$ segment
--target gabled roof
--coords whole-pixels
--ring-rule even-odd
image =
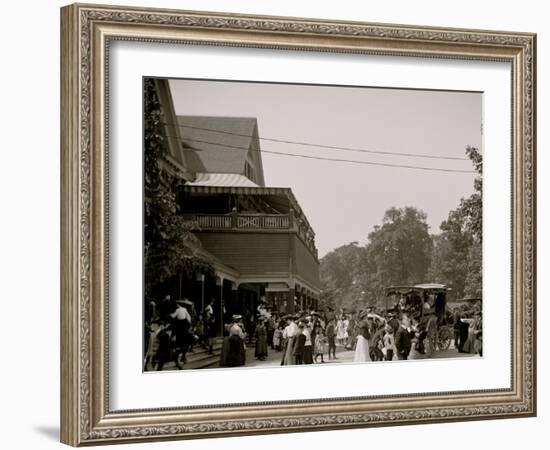
[[[257,118],[198,116],[177,116],[180,134],[185,146],[198,150],[196,151],[186,151],[186,160],[189,172],[232,173],[240,174],[244,173],[245,162],[257,129]]]

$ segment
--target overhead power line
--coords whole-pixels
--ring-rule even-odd
[[[441,168],[418,166],[402,164],[381,163],[381,162],[355,160],[349,159],[324,157],[318,156],[298,154],[294,153],[263,150],[256,150],[245,147],[235,146],[227,144],[207,141],[196,139],[185,139],[188,141],[220,146],[232,149],[244,150],[283,156],[317,160],[326,161],[350,163],[365,165],[389,167],[431,171],[454,173],[476,174],[476,171],[466,170]],[[184,149],[184,151],[196,152],[205,151],[204,149],[189,147]],[[166,135],[162,135],[169,138],[179,138],[176,136]]]
[[[341,146],[336,146],[321,144],[274,138],[258,137],[259,140],[296,145],[306,146],[320,148],[333,149],[353,152],[379,154],[393,156],[402,156],[418,158],[453,160],[463,161],[469,158],[461,157],[447,156],[412,153],[396,152],[383,151]],[[174,123],[162,122],[165,124],[179,127],[230,135],[251,138],[255,136],[214,129]]]

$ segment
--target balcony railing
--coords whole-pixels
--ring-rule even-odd
[[[264,215],[242,214],[229,214],[225,215],[207,214],[196,214],[192,215],[185,215],[188,219],[195,220],[200,228],[209,229],[230,229],[234,228],[245,229],[264,229],[283,230],[291,228],[290,223],[290,217],[287,215]]]
[[[290,221],[288,215],[237,215],[237,228],[270,229],[290,229]]]
[[[210,228],[219,229],[232,228],[232,217],[225,215],[195,215],[194,218],[200,228]]]
[[[315,236],[312,230],[302,222],[297,221],[293,214],[283,215],[255,214],[242,214],[234,212],[227,214],[184,214],[185,217],[196,222],[198,228],[208,230],[294,230],[313,253],[317,256],[317,250],[315,246]]]

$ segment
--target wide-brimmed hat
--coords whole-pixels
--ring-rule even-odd
[[[174,301],[178,304],[191,305],[194,305],[194,303],[188,299],[181,299]]]
[[[232,317],[233,320],[238,320],[242,319],[242,315],[238,314],[234,314]]]

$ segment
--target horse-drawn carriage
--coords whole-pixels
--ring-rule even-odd
[[[417,322],[419,342],[426,341],[425,352],[429,357],[437,350],[445,350],[449,348],[453,336],[452,319],[447,312],[447,293],[450,289],[444,285],[431,283],[411,286],[392,286],[385,289],[386,299],[386,312],[394,311],[398,314],[406,314]]]

